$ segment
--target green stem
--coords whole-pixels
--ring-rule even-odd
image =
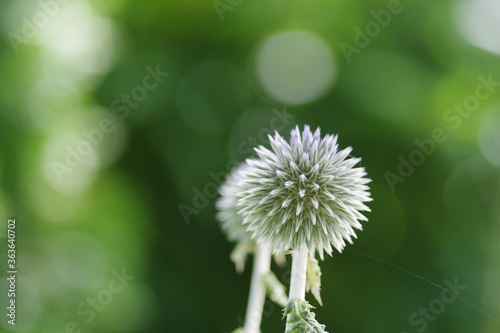
[[[247,333],[259,333],[266,294],[266,288],[262,281],[262,276],[270,272],[271,258],[271,249],[269,245],[264,244],[257,245],[254,257],[254,263],[249,297],[245,321],[244,332]]]
[[[290,287],[289,298],[289,302],[294,301],[305,301],[306,281],[307,270],[308,254],[308,249],[306,245],[302,245],[299,250],[293,253],[292,258],[292,266]],[[287,314],[287,331],[289,331],[292,313]]]
[[[302,245],[300,249],[292,254],[292,265],[291,278],[289,300],[305,300],[306,280],[307,269],[308,255],[308,249],[306,245]]]

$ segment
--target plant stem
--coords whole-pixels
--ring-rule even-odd
[[[307,268],[308,256],[308,249],[306,245],[302,245],[299,250],[293,253],[292,258],[292,266],[290,287],[289,298],[289,302],[296,300],[305,301],[306,281]],[[286,332],[290,330],[291,317],[294,316],[292,312],[287,315]]]
[[[292,254],[292,262],[291,281],[290,286],[289,301],[294,300],[305,300],[306,280],[307,267],[308,257],[308,249],[306,245],[302,245],[300,249]]]
[[[270,272],[271,258],[271,247],[267,244],[258,244],[255,252],[249,299],[247,307],[244,330],[245,333],[259,333],[266,294],[266,288],[262,281],[262,276]]]

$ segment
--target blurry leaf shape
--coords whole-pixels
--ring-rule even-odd
[[[245,265],[248,255],[254,252],[255,248],[255,244],[253,243],[245,242],[241,242],[236,245],[232,252],[230,256],[231,261],[235,264],[237,273],[242,273],[244,270]]]
[[[283,267],[286,265],[287,261],[284,253],[277,253],[273,255],[274,260],[278,266],[282,268]]]
[[[268,294],[271,300],[282,307],[286,307],[288,297],[287,296],[284,285],[278,280],[274,273],[270,272],[262,276],[262,282],[265,286]]]
[[[322,303],[320,292],[321,288],[321,275],[322,275],[318,260],[311,256],[310,255],[307,266],[306,279],[306,292],[312,291],[311,292],[320,305],[324,305]]]

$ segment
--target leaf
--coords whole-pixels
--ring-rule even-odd
[[[315,314],[310,310],[313,308],[307,301],[303,300],[291,300],[285,307],[283,312],[285,317],[287,315],[287,321],[285,333],[327,333],[325,326],[319,323],[315,318]]]
[[[254,252],[255,250],[255,245],[254,243],[246,242],[239,242],[235,247],[231,253],[230,257],[231,261],[235,264],[236,268],[237,273],[241,273],[245,270],[244,269],[248,255]]]
[[[308,260],[306,276],[306,291],[308,292],[310,291],[321,306],[323,305],[320,294],[321,288],[321,275],[322,275],[318,260],[317,260],[311,255]]]
[[[279,267],[283,268],[286,265],[287,261],[286,263],[285,253],[281,253],[281,252],[279,253],[275,253],[273,256],[274,260]]]
[[[286,307],[288,297],[287,297],[284,285],[278,280],[274,273],[270,272],[262,276],[262,282],[266,288],[268,294],[271,300],[282,307]]]

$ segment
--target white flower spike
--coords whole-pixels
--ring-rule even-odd
[[[365,177],[366,173],[364,167],[354,167],[360,162],[359,158],[349,157],[352,148],[338,149],[337,136],[327,135],[322,138],[319,127],[313,134],[307,124],[302,132],[297,127],[291,131],[290,143],[276,132],[274,137],[269,136],[271,149],[260,146],[255,149],[259,158],[246,160],[248,167],[240,171],[239,191],[237,192],[239,212],[243,215],[247,228],[259,242],[270,243],[274,251],[281,252],[299,249],[305,245],[313,255],[317,250],[322,258],[323,252],[332,253],[332,246],[341,253],[347,242],[352,243],[352,237],[356,238],[355,229],[362,230],[360,222],[368,220],[361,212],[370,210],[363,202],[371,201],[368,184],[371,180]]]

